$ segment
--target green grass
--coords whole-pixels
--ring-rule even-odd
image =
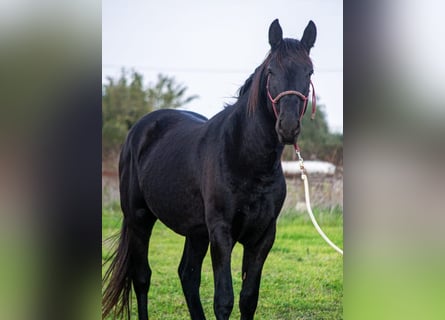
[[[260,290],[260,296],[255,318],[267,320],[290,319],[338,320],[343,318],[342,300],[343,296],[343,258],[325,243],[315,230],[306,214],[288,211],[281,214],[278,223],[276,241],[265,263]],[[184,238],[174,233],[157,221],[150,242],[149,260],[153,272],[149,296],[149,312],[151,320],[190,319],[177,273],[177,269],[182,253]],[[318,222],[330,239],[339,246],[343,247],[343,215],[338,209],[332,212],[314,210]],[[203,264],[201,288],[201,298],[207,318],[213,320],[213,277],[210,257],[208,253]],[[235,306],[230,319],[240,319],[238,306],[241,278],[242,245],[236,244],[232,256],[232,273],[235,297]],[[121,213],[115,208],[103,210],[103,239],[120,231]],[[110,253],[112,243],[105,241],[103,248],[103,259]],[[133,299],[132,315],[137,318],[135,299]]]

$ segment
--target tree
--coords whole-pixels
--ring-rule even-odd
[[[180,84],[175,83],[175,79],[164,75],[159,74],[157,84],[153,87],[148,89],[148,97],[151,102],[154,109],[177,108],[182,106],[199,97],[196,95],[191,96],[187,97],[184,97],[187,87]]]
[[[123,68],[120,77],[116,80],[110,77],[107,78],[107,83],[103,86],[102,99],[102,126],[103,148],[105,152],[118,148],[123,142],[128,131],[135,122],[145,114],[158,109],[169,108],[177,108],[182,106],[197,98],[199,96],[185,96],[187,87],[181,84],[176,83],[174,78],[160,74],[156,84],[152,86],[144,87],[142,74],[133,70],[129,73]]]

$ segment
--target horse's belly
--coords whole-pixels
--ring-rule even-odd
[[[177,181],[172,181],[168,184],[164,179],[164,183],[151,183],[152,188],[146,188],[145,197],[146,202],[149,208],[158,219],[171,229],[177,233],[186,236],[190,234],[195,233],[199,230],[206,231],[204,215],[204,208],[202,198],[197,189],[189,185],[182,184]]]

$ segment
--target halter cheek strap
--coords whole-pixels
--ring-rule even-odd
[[[266,88],[268,97],[272,104],[273,110],[276,117],[277,119],[278,117],[278,113],[276,107],[276,106],[278,102],[283,96],[288,95],[296,95],[301,98],[304,102],[304,106],[300,115],[300,120],[301,120],[305,112],[307,107],[308,97],[307,97],[300,92],[299,91],[291,90],[284,91],[280,93],[274,98],[270,95],[269,85],[270,73],[267,78]],[[310,84],[312,88],[312,108],[311,119],[315,119],[316,105],[316,98],[314,86],[311,80]]]

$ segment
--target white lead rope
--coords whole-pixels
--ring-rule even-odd
[[[343,255],[343,250],[338,247],[327,237],[318,224],[316,220],[312,211],[310,202],[309,189],[308,180],[306,175],[304,172],[304,168],[303,159],[300,154],[300,152],[296,148],[296,153],[299,159],[300,164],[301,176],[302,179],[304,183],[305,195],[305,200],[308,213],[314,226],[318,232],[327,243],[335,250],[342,255]]]

